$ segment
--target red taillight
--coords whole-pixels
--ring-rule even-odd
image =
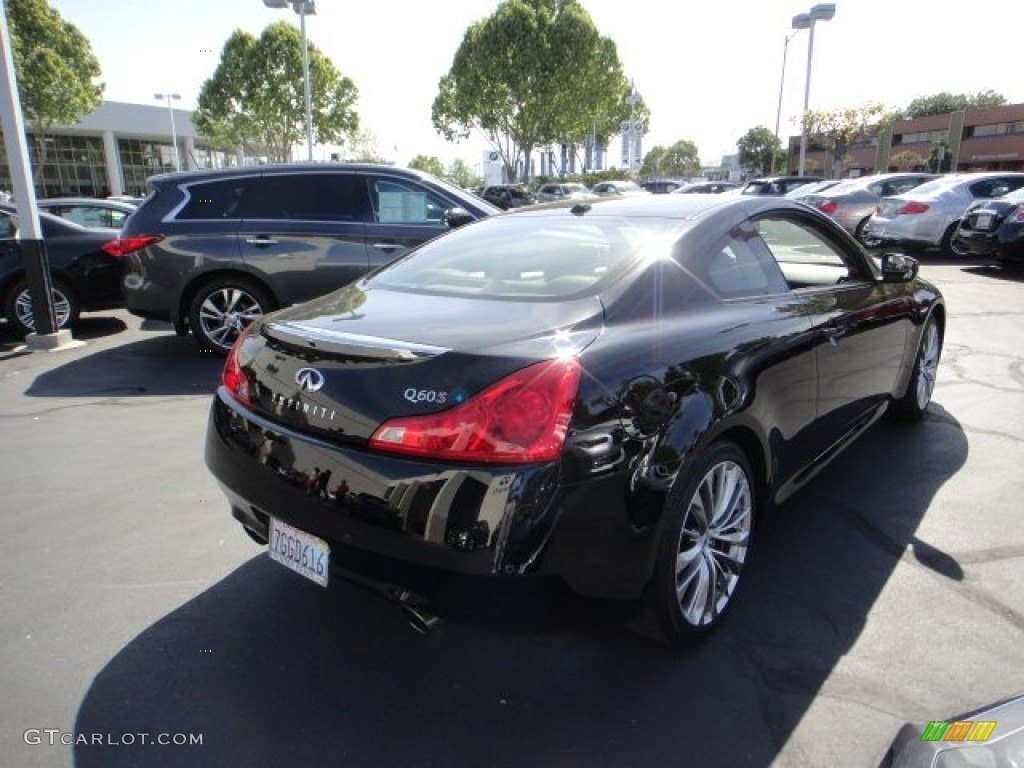
[[[580,375],[580,365],[577,359],[540,362],[514,373],[453,408],[436,414],[393,419],[382,424],[371,437],[370,444],[375,449],[440,459],[508,463],[523,463],[554,460],[560,456],[575,402]]]
[[[1013,223],[1024,223],[1024,205],[1018,206],[1008,214],[1007,219]]]
[[[929,206],[925,204],[917,202],[909,202],[896,209],[893,213],[897,215],[912,214],[918,214],[926,212],[929,208]]]
[[[117,238],[108,242],[101,246],[104,251],[112,256],[121,257],[142,249],[152,244],[164,240],[163,236],[157,235],[151,235],[147,236],[140,236],[121,238]]]
[[[838,208],[838,203],[834,200],[825,200],[817,206],[818,210],[819,210],[827,214],[835,212]]]
[[[242,370],[238,360],[238,351],[249,332],[251,325],[240,332],[226,359],[222,374],[221,383],[235,399],[247,407],[251,407],[251,401],[249,380]]]

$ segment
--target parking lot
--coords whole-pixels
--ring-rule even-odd
[[[253,766],[325,764],[355,766],[876,766],[902,723],[943,719],[1024,691],[1024,523],[1019,512],[1024,445],[1024,285],[1022,275],[925,255],[921,272],[943,290],[950,315],[933,410],[921,426],[882,422],[759,528],[754,559],[730,621],[698,647],[674,652],[597,616],[542,617],[513,628],[487,621],[443,622],[426,636],[414,632],[397,606],[347,582],[321,589],[272,562],[240,530],[202,460],[206,414],[222,361],[169,329],[120,312],[86,315],[75,335],[87,344],[74,350],[21,354],[11,329],[0,326],[0,542],[0,691],[0,762],[14,766]],[[203,743],[172,743],[182,733]]]

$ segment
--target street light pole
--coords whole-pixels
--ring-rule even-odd
[[[299,15],[302,46],[305,120],[305,124],[307,147],[307,158],[309,162],[313,162],[313,134],[309,64],[308,43],[306,31],[306,16],[316,14],[315,0],[263,0],[265,7],[280,9],[286,8],[290,4],[295,13]]]
[[[820,4],[813,6],[808,14],[802,14],[792,19],[795,29],[799,18],[801,24],[806,23],[809,30],[809,41],[803,112],[801,122],[801,141],[799,161],[799,175],[804,175],[806,158],[807,134],[807,115],[809,107],[809,100],[813,55],[814,29],[816,21],[826,21],[832,19],[835,13],[835,4]]]
[[[803,27],[796,26],[798,17],[793,18],[794,29],[793,33],[785,37],[781,76],[776,120],[775,125],[775,134],[781,145],[780,125],[783,98],[788,49],[788,45]],[[788,145],[785,151],[788,159]],[[776,164],[776,158],[773,158],[773,165]],[[773,167],[772,172],[775,172]]]
[[[180,160],[177,142],[175,121],[172,100],[177,101],[181,99],[180,93],[155,93],[153,97],[157,100],[166,100],[170,116],[172,139],[172,144],[175,170],[180,172]]]

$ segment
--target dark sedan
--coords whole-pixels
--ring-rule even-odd
[[[256,320],[229,353],[209,421],[205,459],[229,499],[233,515],[276,561],[323,586],[333,572],[393,586],[393,594],[428,611],[465,581],[498,593],[511,582],[561,585],[578,594],[643,606],[670,642],[681,642],[718,625],[740,582],[758,517],[798,489],[886,411],[917,420],[929,405],[943,339],[945,312],[940,292],[918,277],[915,260],[892,253],[875,262],[839,225],[803,205],[776,197],[665,195],[540,207],[476,222],[333,294]]]
[[[955,243],[965,254],[993,259],[999,264],[1010,267],[1024,267],[1024,187],[1001,197],[974,203],[966,212],[961,220],[955,236]]]
[[[88,229],[58,217],[40,212],[39,218],[52,277],[54,307],[58,328],[73,327],[82,309],[93,311],[122,307],[124,303],[121,285],[123,274],[122,250],[124,245],[114,230]],[[0,296],[4,317],[23,334],[34,330],[31,298],[26,279],[24,265],[18,241],[18,218],[13,206],[0,206]]]

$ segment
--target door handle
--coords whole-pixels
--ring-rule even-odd
[[[374,243],[371,247],[381,250],[393,250],[403,247],[399,244],[395,243]]]
[[[257,237],[255,238],[250,238],[246,239],[245,243],[258,247],[270,246],[278,244],[278,240],[264,237]]]

